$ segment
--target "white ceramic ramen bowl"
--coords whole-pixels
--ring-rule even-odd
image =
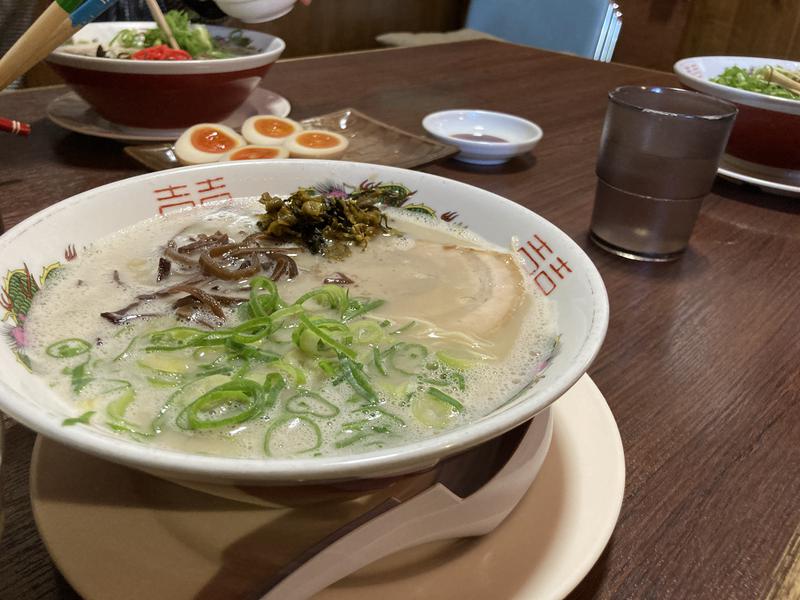
[[[543,131],[537,124],[517,116],[493,111],[469,109],[471,110],[448,110],[431,113],[423,119],[422,124],[428,133],[441,142],[459,147],[460,152],[453,158],[463,162],[481,165],[492,165],[501,164],[516,156],[529,152],[536,146],[543,136]]]
[[[46,437],[111,461],[175,479],[220,484],[286,485],[386,478],[426,470],[440,460],[492,438],[533,417],[570,388],[587,369],[598,352],[608,327],[608,302],[604,285],[593,263],[569,237],[548,221],[511,201],[481,189],[425,173],[389,167],[349,162],[296,159],[221,163],[163,171],[116,182],[66,199],[32,216],[0,237],[0,274],[3,287],[0,296],[5,307],[0,348],[0,409]],[[271,193],[287,196],[298,188],[330,183],[357,185],[365,181],[400,183],[416,191],[413,202],[426,204],[440,216],[446,214],[498,245],[513,245],[535,287],[556,305],[559,340],[555,354],[530,366],[530,381],[520,383],[520,392],[500,409],[471,423],[422,441],[346,456],[287,459],[240,459],[205,456],[158,448],[88,425],[61,426],[63,419],[77,415],[68,398],[58,397],[44,380],[31,373],[26,366],[24,325],[31,299],[58,266],[83,252],[94,240],[149,217],[213,201]]]

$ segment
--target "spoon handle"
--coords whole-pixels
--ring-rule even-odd
[[[388,555],[412,546],[449,536],[444,530],[433,526],[442,514],[460,503],[460,499],[441,484],[437,484],[405,502],[391,497],[368,512],[340,528],[306,551],[277,573],[255,597],[261,600],[305,600],[332,584],[359,569]]]

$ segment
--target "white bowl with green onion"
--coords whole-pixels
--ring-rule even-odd
[[[439,461],[495,437],[532,418],[560,396],[584,374],[600,349],[608,323],[608,302],[603,282],[591,261],[572,239],[545,219],[514,202],[473,186],[420,172],[366,164],[333,161],[295,160],[225,163],[170,170],[120,181],[66,199],[22,222],[0,237],[0,273],[4,274],[2,296],[6,312],[1,325],[6,343],[0,344],[0,410],[47,437],[102,458],[173,479],[217,484],[288,485],[382,479],[423,471]],[[423,425],[434,429],[423,439],[363,445],[356,451],[327,456],[304,451],[291,456],[276,456],[265,439],[263,453],[245,459],[168,449],[150,442],[146,432],[125,429],[125,397],[83,415],[77,399],[49,384],[37,368],[28,329],[31,301],[57,277],[62,264],[85,254],[95,241],[158,214],[201,202],[212,190],[221,198],[254,198],[265,192],[284,197],[301,188],[368,189],[366,182],[398,185],[415,192],[399,209],[425,215],[419,218],[457,223],[516,256],[533,293],[554,307],[556,336],[547,353],[532,356],[524,377],[510,383],[507,398],[488,414],[476,415],[447,430],[423,414]],[[380,372],[367,363],[371,355],[350,351],[351,337],[343,345],[331,342],[326,361],[341,385],[352,385],[356,401],[379,383]],[[285,401],[289,415],[278,412],[260,416],[278,428],[288,418],[303,422],[324,417],[330,403],[295,395]],[[270,286],[251,279],[251,317],[258,321],[262,309],[273,319],[293,317],[304,323],[322,323],[295,305],[281,310],[261,297]],[[74,385],[84,375],[67,362],[96,350],[94,339],[57,341],[46,350],[55,361],[63,360]],[[237,380],[235,395],[241,399],[252,391],[263,398],[281,376]],[[145,338],[162,346],[224,333],[202,333],[186,328]],[[186,429],[206,427],[215,416],[188,408],[197,404],[194,400],[179,412]],[[385,367],[403,369],[418,359],[406,344],[404,354],[390,355]],[[426,400],[452,412],[471,409],[452,403],[449,394],[429,392]],[[252,323],[238,333],[233,348],[259,343]],[[170,368],[151,364],[158,354],[141,362],[143,367],[159,369],[163,377],[152,385],[173,385]],[[396,325],[374,321],[371,327],[362,326],[364,336],[384,326],[390,336]],[[321,332],[310,351],[300,335],[299,350],[312,352],[327,338]],[[440,359],[454,370],[471,368],[452,359]],[[294,386],[291,369],[283,368],[283,385]],[[349,304],[361,316],[375,304]],[[175,389],[180,392],[198,380],[183,379]],[[75,287],[74,301],[80,303],[87,292]],[[88,369],[95,374],[104,366],[87,360]],[[324,325],[340,332],[347,324],[333,325]],[[201,396],[198,403],[213,402],[212,396]],[[107,393],[125,393],[121,384]],[[357,404],[337,410],[360,410]]]
[[[759,165],[774,169],[800,171],[800,145],[796,144],[800,136],[800,62],[774,58],[734,56],[705,56],[687,58],[677,61],[672,69],[685,87],[732,102],[739,110],[726,150],[728,154],[753,164],[755,171]]]
[[[729,56],[688,57],[677,61],[673,68],[675,73],[683,84],[693,89],[737,103],[764,109],[800,115],[800,62],[788,60],[757,57]],[[791,81],[782,85],[786,78]],[[771,75],[776,78],[774,82],[770,79]]]

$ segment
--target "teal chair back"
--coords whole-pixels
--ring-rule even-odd
[[[466,21],[466,27],[488,33],[511,42],[535,46],[551,50],[571,53],[593,59],[607,61],[611,59],[621,26],[621,15],[616,4],[609,0],[471,0]]]

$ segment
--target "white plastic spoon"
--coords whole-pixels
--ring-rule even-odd
[[[443,462],[436,484],[409,499],[391,498],[340,528],[298,557],[272,578],[266,590],[262,589],[257,596],[264,600],[304,600],[357,570],[388,555],[420,544],[452,538],[479,536],[490,532],[502,522],[519,502],[534,480],[548,451],[552,433],[552,420],[549,408],[537,415],[533,421],[475,449]]]

